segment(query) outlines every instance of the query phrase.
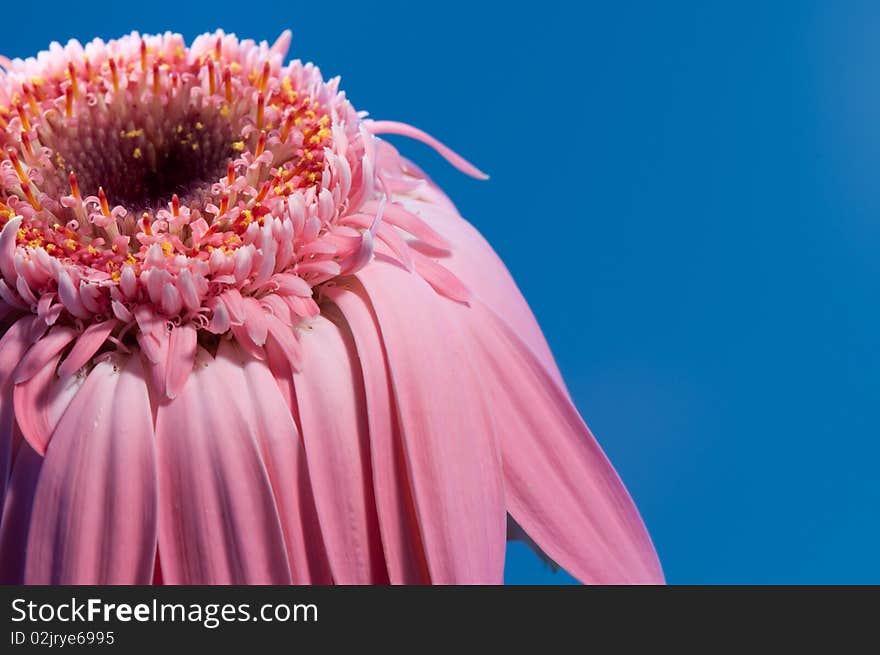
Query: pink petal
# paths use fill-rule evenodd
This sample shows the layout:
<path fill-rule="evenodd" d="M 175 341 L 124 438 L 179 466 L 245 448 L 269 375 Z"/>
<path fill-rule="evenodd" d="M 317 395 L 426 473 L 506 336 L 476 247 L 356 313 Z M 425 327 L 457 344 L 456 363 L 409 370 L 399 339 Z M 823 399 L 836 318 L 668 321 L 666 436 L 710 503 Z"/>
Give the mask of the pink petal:
<path fill-rule="evenodd" d="M 447 253 L 450 247 L 450 242 L 427 222 L 401 204 L 395 203 L 388 203 L 383 206 L 383 223 L 397 227 L 437 251 Z M 372 202 L 365 205 L 365 209 L 378 211 L 379 204 Z"/>
<path fill-rule="evenodd" d="M 362 381 L 350 334 L 322 316 L 310 323 L 302 338 L 302 372 L 293 376 L 308 465 L 316 500 L 321 528 L 335 582 L 339 584 L 364 584 L 388 582 L 382 555 L 370 470 L 368 426 Z"/>
<path fill-rule="evenodd" d="M 40 370 L 25 382 L 15 385 L 13 395 L 16 420 L 24 438 L 39 455 L 43 456 L 58 422 L 84 382 L 84 378 L 76 376 L 64 379 L 57 377 L 55 372 L 61 356 L 57 355 Z"/>
<path fill-rule="evenodd" d="M 321 534 L 313 511 L 307 508 L 313 503 L 306 465 L 304 447 L 289 407 L 266 364 L 247 356 L 233 342 L 225 341 L 221 343 L 216 365 L 223 368 L 228 380 L 235 380 L 240 393 L 231 395 L 252 428 L 265 465 L 276 503 L 294 583 L 299 584 L 326 583 L 330 581 L 329 569 L 322 548 Z"/>
<path fill-rule="evenodd" d="M 488 176 L 462 157 L 433 137 L 419 129 L 403 123 L 392 121 L 371 121 L 366 125 L 373 134 L 393 134 L 405 136 L 418 140 L 433 148 L 453 166 L 462 172 L 472 177 L 485 180 Z"/>
<path fill-rule="evenodd" d="M 15 259 L 14 255 L 16 246 L 16 238 L 18 231 L 23 219 L 20 215 L 7 221 L 0 233 L 0 272 L 9 285 L 14 285 L 18 277 L 14 264 Z"/>
<path fill-rule="evenodd" d="M 172 399 L 179 395 L 192 371 L 195 359 L 197 346 L 197 332 L 193 324 L 184 324 L 174 328 L 170 331 L 166 369 L 165 392 L 168 398 Z"/>
<path fill-rule="evenodd" d="M 451 202 L 433 185 L 419 191 L 424 195 L 430 195 L 431 201 L 427 202 L 401 198 L 400 202 L 410 211 L 415 213 L 451 243 L 451 255 L 440 260 L 443 265 L 465 283 L 474 296 L 492 309 L 514 329 L 535 353 L 557 382 L 562 383 L 562 379 L 542 332 L 529 307 L 507 269 L 491 247 L 473 226 L 460 217 Z"/>
<path fill-rule="evenodd" d="M 117 321 L 113 319 L 89 325 L 77 339 L 58 371 L 59 378 L 65 379 L 73 375 L 89 361 L 104 343 L 117 325 Z"/>
<path fill-rule="evenodd" d="M 283 536 L 269 479 L 250 425 L 236 403 L 229 401 L 229 396 L 242 391 L 230 377 L 227 365 L 219 365 L 207 352 L 199 350 L 196 365 L 179 396 L 158 408 L 156 421 L 159 491 L 159 548 L 164 581 L 169 584 L 289 584 L 291 580 Z"/>
<path fill-rule="evenodd" d="M 156 548 L 156 473 L 151 409 L 140 360 L 137 356 L 124 360 L 104 361 L 97 364 L 59 422 L 46 455 L 35 494 L 28 545 L 25 579 L 26 584 L 145 584 L 151 581 Z"/>
<path fill-rule="evenodd" d="M 478 352 L 485 383 L 490 390 L 504 467 L 505 494 L 509 513 L 547 555 L 583 582 L 604 584 L 663 583 L 663 575 L 649 536 L 627 491 L 568 397 L 534 354 L 505 323 L 481 308 L 475 318 L 473 333 L 481 345 Z"/>
<path fill-rule="evenodd" d="M 391 584 L 423 584 L 430 581 L 413 504 L 391 385 L 388 374 L 384 351 L 373 314 L 359 284 L 358 292 L 339 287 L 326 289 L 324 293 L 343 313 L 351 329 L 361 366 L 367 407 L 374 489 L 386 564 Z"/>
<path fill-rule="evenodd" d="M 499 456 L 494 440 L 494 428 L 459 325 L 460 313 L 468 308 L 437 296 L 421 278 L 392 265 L 376 261 L 357 274 L 366 289 L 373 306 L 387 354 L 414 499 L 432 583 L 499 584 L 503 580 L 506 522 Z"/>
<path fill-rule="evenodd" d="M 148 384 L 152 392 L 159 398 L 164 397 L 167 386 L 167 375 L 168 353 L 170 342 L 170 336 L 167 330 L 163 330 L 152 334 L 139 333 L 136 338 L 141 350 L 146 368 Z"/>
<path fill-rule="evenodd" d="M 468 302 L 472 296 L 470 291 L 460 279 L 445 266 L 413 249 L 411 256 L 414 262 L 416 272 L 433 287 L 436 292 L 452 300 L 464 303 Z"/>
<path fill-rule="evenodd" d="M 26 381 L 45 367 L 47 363 L 60 353 L 75 336 L 76 332 L 71 328 L 58 326 L 51 329 L 47 334 L 31 347 L 16 368 L 13 378 L 16 384 Z"/>
<path fill-rule="evenodd" d="M 297 443 L 297 454 L 296 459 L 299 478 L 300 504 L 299 508 L 307 552 L 308 579 L 314 584 L 332 584 L 332 575 L 320 528 L 315 500 L 307 466 L 303 441 L 301 436 Z M 266 346 L 266 363 L 271 372 L 277 388 L 284 402 L 284 407 L 295 417 L 299 416 L 293 386 L 293 372 L 288 357 L 274 339 L 268 339 Z M 298 575 L 302 573 L 302 563 L 297 561 L 293 565 Z"/>

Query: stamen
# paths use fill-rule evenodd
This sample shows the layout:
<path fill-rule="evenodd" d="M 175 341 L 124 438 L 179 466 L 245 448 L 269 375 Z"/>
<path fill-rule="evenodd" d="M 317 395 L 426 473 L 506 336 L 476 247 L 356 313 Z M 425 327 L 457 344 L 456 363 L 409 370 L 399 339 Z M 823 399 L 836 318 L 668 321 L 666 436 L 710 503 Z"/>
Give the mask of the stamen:
<path fill-rule="evenodd" d="M 22 124 L 23 129 L 26 131 L 30 131 L 30 123 L 28 119 L 27 115 L 21 102 L 17 102 L 15 107 Z"/>
<path fill-rule="evenodd" d="M 28 185 L 28 179 L 22 167 L 17 154 L 13 148 L 8 148 L 7 153 L 15 171 L 22 185 Z"/>
<path fill-rule="evenodd" d="M 152 70 L 153 78 L 153 95 L 158 97 L 160 93 L 160 67 L 158 62 L 154 62 Z"/>
<path fill-rule="evenodd" d="M 103 215 L 108 218 L 110 217 L 110 211 L 108 201 L 105 193 L 103 187 L 99 187 L 98 192 L 98 196 L 100 208 Z"/>
<path fill-rule="evenodd" d="M 215 86 L 214 63 L 213 59 L 207 59 L 207 73 L 209 88 L 209 95 L 214 96 L 216 91 Z"/>
<path fill-rule="evenodd" d="M 65 90 L 65 118 L 71 118 L 73 113 L 73 108 L 74 92 L 72 87 L 70 87 Z"/>
<path fill-rule="evenodd" d="M 270 69 L 270 65 L 269 61 L 264 62 L 258 88 L 261 93 L 265 93 L 268 84 Z"/>
<path fill-rule="evenodd" d="M 74 98 L 78 97 L 79 94 L 78 89 L 78 83 L 75 69 L 74 64 L 70 62 L 67 70 L 68 74 L 68 78 L 70 82 L 72 93 Z"/>
<path fill-rule="evenodd" d="M 69 176 L 69 183 L 71 191 L 71 195 L 77 200 L 81 200 L 81 196 L 79 187 L 76 175 L 72 170 Z"/>
<path fill-rule="evenodd" d="M 26 131 L 21 134 L 22 142 L 24 149 L 28 156 L 33 157 L 34 155 L 33 148 L 32 150 L 31 140 Z"/>
<path fill-rule="evenodd" d="M 115 58 L 110 57 L 109 61 L 109 65 L 111 73 L 111 78 L 114 94 L 118 94 L 119 90 L 119 85 L 117 65 Z"/>
<path fill-rule="evenodd" d="M 265 102 L 265 97 L 263 93 L 259 93 L 257 101 L 256 120 L 256 126 L 260 131 L 263 127 L 264 118 Z"/>
<path fill-rule="evenodd" d="M 232 94 L 231 71 L 227 65 L 223 70 L 223 82 L 224 86 L 225 96 L 227 103 L 232 103 Z"/>

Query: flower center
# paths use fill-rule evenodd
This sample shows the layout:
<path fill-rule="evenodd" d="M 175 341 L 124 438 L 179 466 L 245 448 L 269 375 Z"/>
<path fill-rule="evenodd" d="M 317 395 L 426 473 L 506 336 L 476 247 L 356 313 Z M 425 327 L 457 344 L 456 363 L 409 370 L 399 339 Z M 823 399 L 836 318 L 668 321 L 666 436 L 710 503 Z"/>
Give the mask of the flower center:
<path fill-rule="evenodd" d="M 289 196 L 320 185 L 325 167 L 324 150 L 331 143 L 330 115 L 318 95 L 331 100 L 327 87 L 304 66 L 282 70 L 278 56 L 217 37 L 213 46 L 188 49 L 172 40 L 125 39 L 105 46 L 94 56 L 69 57 L 66 64 L 16 79 L 6 104 L 0 104 L 3 149 L 8 157 L 0 169 L 0 222 L 20 213 L 25 219 L 17 237 L 17 245 L 42 249 L 49 255 L 119 279 L 125 265 L 133 266 L 137 275 L 160 255 L 207 260 L 215 248 L 230 253 L 247 242 L 242 237 L 252 223 L 262 224 L 266 215 L 282 216 Z"/>
<path fill-rule="evenodd" d="M 133 211 L 156 211 L 169 204 L 176 193 L 183 204 L 202 204 L 210 198 L 211 186 L 222 177 L 236 154 L 234 145 L 242 129 L 229 118 L 223 118 L 216 106 L 194 107 L 175 96 L 175 101 L 157 113 L 149 106 L 121 105 L 116 112 L 108 112 L 85 106 L 75 126 L 69 128 L 59 117 L 39 133 L 41 143 L 53 150 L 65 169 L 75 173 L 81 190 L 84 194 L 97 196 L 102 187 L 109 201 Z M 52 171 L 59 180 L 47 176 L 45 188 L 54 183 L 59 190 L 68 184 L 68 176 Z"/>
<path fill-rule="evenodd" d="M 288 301 L 274 310 L 295 317 L 313 315 L 312 287 L 363 264 L 372 252 L 371 240 L 362 233 L 376 221 L 361 209 L 378 197 L 373 138 L 333 80 L 325 83 L 316 67 L 296 61 L 283 65 L 285 47 L 278 48 L 221 34 L 199 36 L 188 48 L 180 35 L 142 36 L 134 34 L 112 42 L 70 43 L 29 60 L 6 61 L 0 72 L 0 298 L 7 305 L 57 320 L 102 321 L 108 316 L 149 331 L 153 318 L 193 323 L 219 333 L 244 321 L 235 298 L 262 297 L 277 290 Z"/>

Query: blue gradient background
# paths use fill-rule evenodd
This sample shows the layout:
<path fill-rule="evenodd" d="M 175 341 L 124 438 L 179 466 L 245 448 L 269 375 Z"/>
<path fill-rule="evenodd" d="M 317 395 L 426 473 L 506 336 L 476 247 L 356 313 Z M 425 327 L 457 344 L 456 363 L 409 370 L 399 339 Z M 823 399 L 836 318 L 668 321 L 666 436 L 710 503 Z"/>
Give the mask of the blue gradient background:
<path fill-rule="evenodd" d="M 496 247 L 529 298 L 579 406 L 635 497 L 654 539 L 670 583 L 880 583 L 878 382 L 880 325 L 880 5 L 868 2 L 593 3 L 578 11 L 550 1 L 505 7 L 495 3 L 330 2 L 97 3 L 81 0 L 75 3 L 18 3 L 0 46 L 7 56 L 31 55 L 54 39 L 112 37 L 128 31 L 180 31 L 188 38 L 216 27 L 270 41 L 286 26 L 295 30 L 293 56 L 316 61 L 327 76 L 339 74 L 354 104 L 380 118 L 404 120 L 430 131 L 492 174 L 488 184 L 463 178 L 420 144 L 400 142 L 403 150 L 428 170 Z M 543 566 L 524 548 L 511 546 L 507 567 L 509 583 L 571 582 Z"/>

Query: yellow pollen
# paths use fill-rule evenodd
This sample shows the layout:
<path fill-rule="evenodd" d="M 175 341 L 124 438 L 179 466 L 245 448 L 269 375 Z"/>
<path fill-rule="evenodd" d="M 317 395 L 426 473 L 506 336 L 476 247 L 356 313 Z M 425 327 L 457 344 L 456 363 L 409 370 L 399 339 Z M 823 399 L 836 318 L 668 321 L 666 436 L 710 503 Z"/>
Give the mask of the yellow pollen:
<path fill-rule="evenodd" d="M 163 241 L 161 245 L 162 250 L 166 257 L 170 256 L 173 251 L 173 245 L 168 241 Z"/>
<path fill-rule="evenodd" d="M 136 147 L 133 152 L 132 154 L 133 158 L 138 159 L 142 158 L 142 151 L 140 147 Z"/>
<path fill-rule="evenodd" d="M 239 152 L 243 151 L 244 147 L 244 142 L 242 141 L 237 141 L 232 144 L 232 149 L 238 152 Z"/>
<path fill-rule="evenodd" d="M 199 121 L 198 120 L 195 124 L 196 129 L 199 130 L 203 130 L 204 128 L 204 124 Z"/>

